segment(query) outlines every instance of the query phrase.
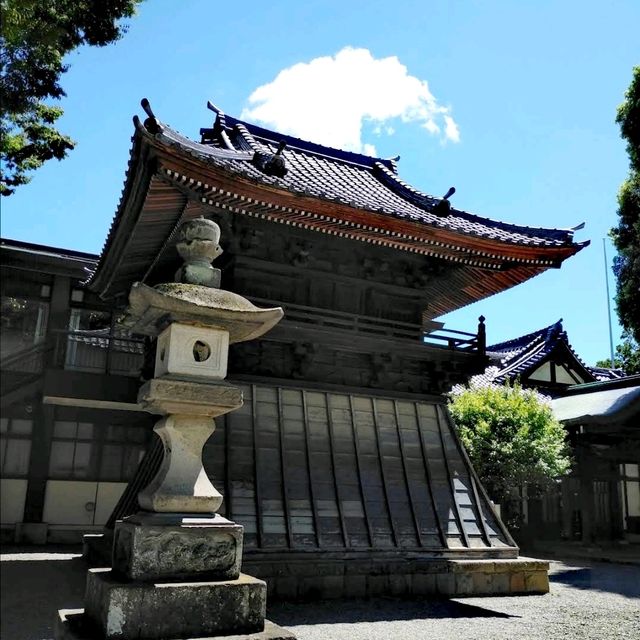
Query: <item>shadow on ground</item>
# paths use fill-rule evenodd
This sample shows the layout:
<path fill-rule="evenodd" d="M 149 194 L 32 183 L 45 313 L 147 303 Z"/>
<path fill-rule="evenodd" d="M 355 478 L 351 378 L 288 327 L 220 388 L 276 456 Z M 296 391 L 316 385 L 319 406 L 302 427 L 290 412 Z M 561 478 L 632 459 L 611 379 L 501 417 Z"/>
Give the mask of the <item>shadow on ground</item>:
<path fill-rule="evenodd" d="M 53 638 L 53 626 L 58 609 L 82 608 L 87 567 L 80 555 L 79 547 L 4 548 L 1 555 L 2 603 L 0 619 L 0 637 L 4 640 L 49 640 Z M 284 627 L 362 622 L 459 619 L 496 621 L 521 617 L 477 604 L 437 598 L 407 599 L 380 597 L 366 600 L 338 600 L 303 603 L 269 603 L 268 617 Z M 583 591 L 591 590 L 619 594 L 627 598 L 640 598 L 640 568 L 633 566 L 594 564 L 563 564 L 552 562 L 550 578 L 552 582 Z"/>
<path fill-rule="evenodd" d="M 592 564 L 582 563 L 557 571 L 550 571 L 550 583 L 559 583 L 582 590 L 595 590 L 619 594 L 629 598 L 640 598 L 640 567 L 634 566 L 613 565 L 596 563 Z"/>
<path fill-rule="evenodd" d="M 478 606 L 445 599 L 405 599 L 378 597 L 379 598 L 299 603 L 273 603 L 268 606 L 268 618 L 283 626 L 348 623 L 429 619 L 476 618 L 505 618 L 520 617 Z"/>
<path fill-rule="evenodd" d="M 82 607 L 87 566 L 81 557 L 78 548 L 44 548 L 36 552 L 32 546 L 28 551 L 15 548 L 3 548 L 0 558 L 0 571 L 2 587 L 2 601 L 0 621 L 0 637 L 4 640 L 50 640 L 53 636 L 54 621 L 58 609 Z"/>

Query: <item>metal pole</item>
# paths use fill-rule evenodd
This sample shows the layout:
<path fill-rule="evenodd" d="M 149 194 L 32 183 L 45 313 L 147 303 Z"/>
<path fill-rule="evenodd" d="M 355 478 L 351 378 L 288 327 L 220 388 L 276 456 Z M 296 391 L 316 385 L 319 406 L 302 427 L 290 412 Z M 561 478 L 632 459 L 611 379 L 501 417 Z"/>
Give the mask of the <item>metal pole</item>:
<path fill-rule="evenodd" d="M 615 368 L 614 356 L 614 352 L 612 332 L 612 327 L 610 303 L 609 283 L 608 274 L 608 266 L 606 252 L 606 245 L 605 238 L 603 238 L 603 250 L 605 270 L 606 296 L 608 318 L 609 334 L 610 349 L 611 363 L 611 368 Z"/>

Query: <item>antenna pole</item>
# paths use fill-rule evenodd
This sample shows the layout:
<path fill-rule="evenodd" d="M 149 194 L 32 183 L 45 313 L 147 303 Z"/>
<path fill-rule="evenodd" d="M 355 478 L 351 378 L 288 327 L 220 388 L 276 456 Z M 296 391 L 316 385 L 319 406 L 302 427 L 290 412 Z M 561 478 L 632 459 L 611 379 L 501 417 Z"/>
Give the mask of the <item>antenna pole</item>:
<path fill-rule="evenodd" d="M 606 252 L 606 247 L 605 238 L 603 238 L 603 249 L 605 272 L 606 294 L 607 311 L 608 315 L 609 338 L 610 346 L 611 368 L 615 368 L 614 357 L 614 352 L 612 332 L 612 327 L 610 303 L 609 283 L 608 274 L 608 266 Z"/>

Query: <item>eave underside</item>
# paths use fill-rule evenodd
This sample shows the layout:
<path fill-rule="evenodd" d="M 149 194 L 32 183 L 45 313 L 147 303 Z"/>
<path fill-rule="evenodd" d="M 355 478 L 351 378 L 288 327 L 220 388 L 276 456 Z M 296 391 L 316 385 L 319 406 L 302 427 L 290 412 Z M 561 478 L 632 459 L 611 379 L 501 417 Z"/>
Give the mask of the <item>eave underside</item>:
<path fill-rule="evenodd" d="M 309 227 L 299 214 L 284 211 L 274 216 L 268 207 L 261 211 L 239 207 L 234 196 L 220 194 L 220 198 L 214 199 L 210 197 L 203 203 L 162 177 L 154 175 L 150 180 L 146 196 L 136 221 L 124 232 L 119 252 L 105 255 L 99 271 L 91 283 L 91 288 L 107 299 L 126 297 L 133 281 L 153 282 L 154 273 L 164 272 L 178 260 L 171 234 L 181 221 L 215 213 L 230 217 L 237 216 L 254 217 L 289 226 L 313 229 L 327 234 L 396 248 L 435 257 L 444 257 L 435 246 L 402 246 L 402 239 L 390 238 L 371 230 L 364 230 L 352 228 L 336 229 L 330 225 Z M 430 317 L 436 317 L 514 286 L 544 271 L 545 267 L 538 265 L 515 265 L 509 269 L 501 270 L 467 264 L 462 256 L 450 256 L 454 266 L 445 275 L 430 282 L 423 292 L 430 300 Z"/>

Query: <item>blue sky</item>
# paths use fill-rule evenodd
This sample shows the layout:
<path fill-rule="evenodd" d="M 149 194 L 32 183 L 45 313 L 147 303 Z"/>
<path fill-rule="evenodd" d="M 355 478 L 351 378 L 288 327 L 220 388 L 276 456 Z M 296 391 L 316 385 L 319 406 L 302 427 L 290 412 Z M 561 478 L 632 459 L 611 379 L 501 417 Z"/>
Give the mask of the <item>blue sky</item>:
<path fill-rule="evenodd" d="M 483 216 L 533 226 L 571 227 L 585 220 L 587 228 L 576 233 L 576 240 L 591 239 L 592 245 L 562 265 L 518 287 L 444 317 L 448 327 L 474 331 L 479 314 L 486 315 L 489 342 L 497 342 L 549 325 L 562 317 L 574 347 L 588 364 L 609 354 L 602 239 L 616 222 L 616 192 L 628 171 L 628 161 L 615 119 L 616 108 L 630 82 L 632 66 L 640 63 L 640 3 L 636 0 L 603 2 L 550 0 L 332 1 L 219 3 L 191 0 L 177 3 L 149 0 L 142 5 L 122 41 L 103 49 L 83 48 L 69 56 L 70 70 L 63 78 L 65 114 L 59 128 L 78 142 L 67 160 L 50 163 L 34 174 L 33 181 L 2 202 L 2 236 L 10 238 L 98 253 L 101 249 L 123 187 L 134 114 L 141 114 L 140 99 L 147 96 L 158 118 L 196 140 L 200 126 L 210 126 L 214 115 L 205 108 L 208 98 L 232 115 L 270 113 L 272 129 L 294 124 L 317 133 L 320 141 L 372 148 L 382 157 L 400 155 L 399 172 L 403 179 L 430 194 L 441 195 L 455 185 L 454 206 Z M 346 47 L 361 50 L 361 67 L 343 52 Z M 454 122 L 460 141 L 447 129 L 445 116 Z M 262 103 L 248 100 L 261 86 Z M 614 341 L 621 334 L 614 315 Z M 303 108 L 295 95 L 308 97 Z M 298 65 L 274 83 L 279 73 Z M 609 259 L 614 251 L 607 239 Z"/>

